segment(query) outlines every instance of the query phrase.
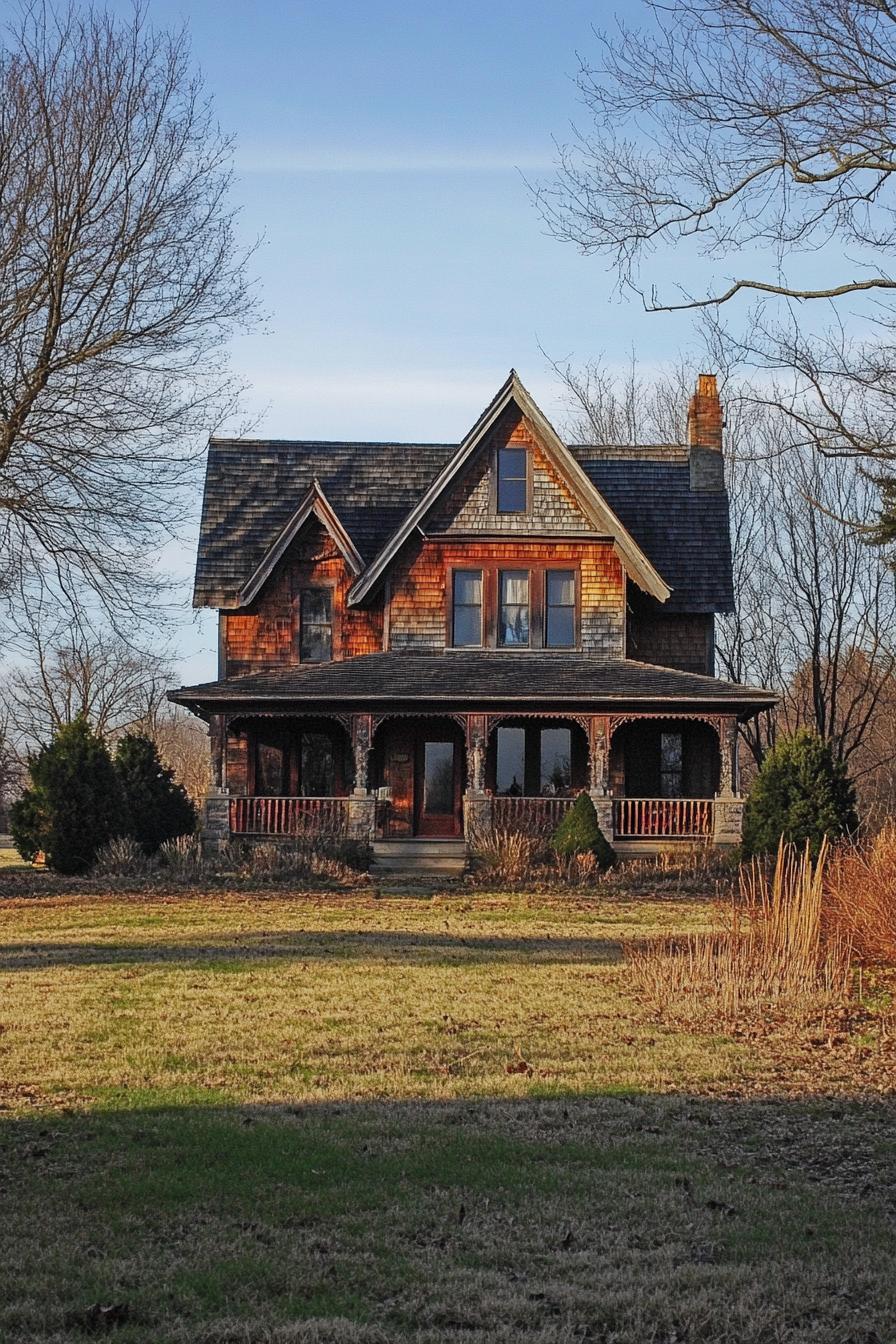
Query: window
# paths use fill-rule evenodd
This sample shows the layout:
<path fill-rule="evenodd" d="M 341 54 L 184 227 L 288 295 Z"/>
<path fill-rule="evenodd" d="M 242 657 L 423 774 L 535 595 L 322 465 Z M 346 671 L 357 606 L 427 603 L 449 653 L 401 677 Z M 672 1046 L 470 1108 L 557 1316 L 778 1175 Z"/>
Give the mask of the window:
<path fill-rule="evenodd" d="M 299 791 L 302 796 L 331 797 L 336 794 L 336 766 L 333 740 L 328 734 L 320 732 L 302 732 L 300 742 L 300 766 Z"/>
<path fill-rule="evenodd" d="M 529 571 L 502 571 L 499 576 L 499 607 L 498 642 L 501 646 L 512 647 L 527 647 L 529 643 Z"/>
<path fill-rule="evenodd" d="M 255 795 L 260 796 L 281 796 L 288 792 L 287 775 L 287 752 L 282 741 L 271 737 L 267 738 L 259 736 L 256 741 L 255 778 Z"/>
<path fill-rule="evenodd" d="M 660 793 L 662 798 L 674 798 L 682 796 L 683 775 L 683 739 L 681 733 L 671 733 L 663 732 L 660 736 Z"/>
<path fill-rule="evenodd" d="M 545 648 L 570 648 L 575 646 L 575 624 L 576 590 L 575 572 L 568 570 L 546 570 L 545 575 Z"/>
<path fill-rule="evenodd" d="M 569 728 L 547 728 L 541 730 L 540 751 L 540 791 L 542 795 L 562 796 L 569 793 L 571 786 L 571 734 Z"/>
<path fill-rule="evenodd" d="M 482 643 L 482 572 L 478 570 L 457 570 L 453 576 L 453 619 L 452 642 L 455 647 L 479 647 Z"/>
<path fill-rule="evenodd" d="M 526 513 L 528 505 L 528 456 L 526 448 L 502 447 L 497 451 L 497 513 Z"/>
<path fill-rule="evenodd" d="M 499 727 L 496 731 L 496 793 L 505 796 L 519 796 L 524 793 L 525 785 L 526 730 L 521 727 Z"/>
<path fill-rule="evenodd" d="M 299 656 L 301 662 L 320 663 L 330 661 L 332 657 L 332 597 L 330 589 L 320 588 L 302 590 L 300 598 L 300 619 Z"/>

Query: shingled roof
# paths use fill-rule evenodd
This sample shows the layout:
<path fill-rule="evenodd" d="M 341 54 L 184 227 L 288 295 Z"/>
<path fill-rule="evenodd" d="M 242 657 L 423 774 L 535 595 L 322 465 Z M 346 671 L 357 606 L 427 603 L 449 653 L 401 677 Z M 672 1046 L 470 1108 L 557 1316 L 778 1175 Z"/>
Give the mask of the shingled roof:
<path fill-rule="evenodd" d="M 734 609 L 728 496 L 726 491 L 691 490 L 690 453 L 686 446 L 664 445 L 616 447 L 569 445 L 586 474 L 654 564 L 673 591 L 663 608 L 668 611 L 729 612 Z"/>
<path fill-rule="evenodd" d="M 369 565 L 390 540 L 458 449 L 454 444 L 351 443 L 315 441 L 212 439 L 209 445 L 194 593 L 195 606 L 238 607 L 247 583 L 281 535 L 304 497 L 317 481 L 365 565 Z M 672 592 L 664 608 L 673 611 L 711 612 L 733 610 L 733 598 L 727 493 L 723 490 L 691 490 L 688 448 L 679 446 L 617 447 L 569 445 L 570 453 Z"/>
<path fill-rule="evenodd" d="M 212 439 L 209 445 L 193 600 L 196 606 L 237 606 L 239 594 L 293 515 L 302 498 L 317 479 L 363 560 L 369 563 L 408 514 L 457 446 L 450 444 L 413 444 L 231 439 Z"/>
<path fill-rule="evenodd" d="M 325 664 L 291 665 L 172 691 L 168 698 L 191 708 L 213 712 L 225 706 L 282 703 L 343 704 L 359 701 L 366 705 L 433 702 L 439 705 L 488 702 L 498 705 L 545 702 L 554 705 L 586 705 L 592 710 L 619 702 L 649 708 L 699 705 L 736 713 L 751 714 L 776 702 L 775 693 L 713 678 L 629 660 L 608 661 L 592 656 L 538 652 L 472 651 L 453 650 L 440 653 L 377 653 Z"/>

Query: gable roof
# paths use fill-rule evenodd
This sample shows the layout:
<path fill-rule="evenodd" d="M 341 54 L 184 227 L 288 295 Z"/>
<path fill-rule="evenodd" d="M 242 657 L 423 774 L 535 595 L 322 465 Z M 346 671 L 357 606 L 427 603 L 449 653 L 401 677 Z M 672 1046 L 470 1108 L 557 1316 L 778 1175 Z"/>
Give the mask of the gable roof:
<path fill-rule="evenodd" d="M 512 404 L 529 420 L 547 455 L 599 535 L 610 537 L 625 569 L 641 588 L 662 602 L 670 596 L 670 589 L 644 552 L 606 502 L 523 386 L 514 369 L 425 493 L 416 503 L 349 592 L 349 603 L 358 603 L 374 589 L 399 551 L 448 487 L 472 458 L 501 414 Z"/>
<path fill-rule="evenodd" d="M 209 445 L 196 568 L 194 606 L 240 608 L 253 581 L 306 504 L 315 482 L 331 513 L 364 568 L 370 566 L 458 452 L 458 444 L 347 443 L 343 442 L 212 438 Z M 688 448 L 680 445 L 628 446 L 562 445 L 570 459 L 672 591 L 664 609 L 671 611 L 730 611 L 733 607 L 727 492 L 691 489 Z"/>
<path fill-rule="evenodd" d="M 310 517 L 316 516 L 333 539 L 350 569 L 357 575 L 362 571 L 363 561 L 349 536 L 332 508 L 318 480 L 314 478 L 311 486 L 299 507 L 286 524 L 262 558 L 253 574 L 243 586 L 238 596 L 238 605 L 242 607 L 251 603 L 273 571 L 277 564 Z"/>
<path fill-rule="evenodd" d="M 375 556 L 457 446 L 450 444 L 348 443 L 309 441 L 233 439 L 212 439 L 209 443 L 195 577 L 193 605 L 232 608 L 240 606 L 240 594 L 296 512 L 296 501 L 304 499 L 316 478 L 320 481 L 333 511 L 365 565 Z"/>

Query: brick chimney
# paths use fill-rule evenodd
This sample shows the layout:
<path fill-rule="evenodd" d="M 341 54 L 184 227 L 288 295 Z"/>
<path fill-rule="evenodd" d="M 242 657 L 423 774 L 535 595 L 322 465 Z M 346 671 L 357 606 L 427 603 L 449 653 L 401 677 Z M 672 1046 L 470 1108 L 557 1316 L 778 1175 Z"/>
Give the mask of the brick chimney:
<path fill-rule="evenodd" d="M 725 423 L 714 374 L 699 374 L 696 390 L 689 403 L 688 416 L 688 441 L 690 456 L 690 482 L 692 490 L 719 491 L 724 490 L 724 475 L 722 451 L 722 437 Z"/>

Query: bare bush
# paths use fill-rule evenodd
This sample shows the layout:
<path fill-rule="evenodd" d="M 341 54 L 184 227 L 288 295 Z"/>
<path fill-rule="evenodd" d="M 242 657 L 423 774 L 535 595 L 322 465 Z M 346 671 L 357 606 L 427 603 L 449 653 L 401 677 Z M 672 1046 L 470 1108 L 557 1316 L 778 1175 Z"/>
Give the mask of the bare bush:
<path fill-rule="evenodd" d="M 532 877 L 536 863 L 542 855 L 544 846 L 543 840 L 519 830 L 496 829 L 478 842 L 473 855 L 475 862 L 492 880 L 514 884 Z"/>
<path fill-rule="evenodd" d="M 97 853 L 92 869 L 92 875 L 100 877 L 142 878 L 148 876 L 157 865 L 145 852 L 140 844 L 132 836 L 120 836 L 108 841 Z"/>
<path fill-rule="evenodd" d="M 158 851 L 159 860 L 163 867 L 171 873 L 180 877 L 198 876 L 203 870 L 203 856 L 200 838 L 195 835 L 183 835 L 163 842 Z"/>

